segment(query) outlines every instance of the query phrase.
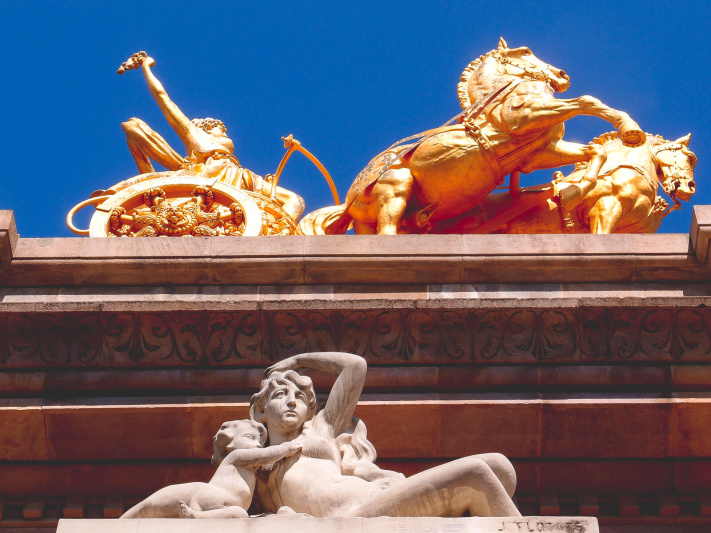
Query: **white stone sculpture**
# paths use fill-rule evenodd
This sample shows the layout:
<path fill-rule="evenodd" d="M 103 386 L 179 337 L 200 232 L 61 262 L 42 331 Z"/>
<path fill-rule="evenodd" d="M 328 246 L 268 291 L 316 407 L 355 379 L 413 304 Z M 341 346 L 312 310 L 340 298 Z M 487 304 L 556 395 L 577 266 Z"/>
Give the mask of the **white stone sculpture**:
<path fill-rule="evenodd" d="M 252 397 L 250 416 L 267 427 L 270 446 L 280 445 L 299 439 L 301 451 L 276 463 L 266 477 L 266 483 L 257 483 L 257 499 L 266 512 L 276 512 L 280 507 L 287 506 L 297 512 L 319 517 L 366 517 L 389 516 L 413 517 L 502 516 L 521 516 L 511 498 L 516 487 L 516 476 L 512 465 L 503 455 L 494 453 L 465 457 L 406 478 L 396 473 L 380 470 L 373 464 L 374 450 L 359 427 L 363 424 L 352 417 L 364 384 L 367 366 L 364 358 L 348 353 L 325 352 L 300 354 L 281 361 L 267 370 L 259 392 Z M 338 376 L 324 408 L 316 413 L 316 400 L 311 379 L 296 372 L 302 367 L 322 371 Z"/>
<path fill-rule="evenodd" d="M 284 360 L 267 369 L 259 391 L 252 397 L 250 413 L 252 420 L 225 422 L 214 438 L 215 453 L 212 463 L 219 468 L 209 483 L 189 483 L 165 487 L 126 512 L 122 518 L 245 518 L 253 497 L 265 513 L 310 515 L 314 517 L 460 517 L 466 515 L 488 517 L 521 517 L 512 499 L 516 484 L 516 474 L 510 462 L 502 454 L 490 453 L 462 458 L 406 478 L 400 473 L 381 469 L 375 465 L 375 447 L 367 440 L 365 424 L 353 415 L 365 381 L 367 366 L 364 358 L 348 353 L 327 352 L 300 354 Z M 298 373 L 303 368 L 323 371 L 338 376 L 324 408 L 319 411 L 311 379 Z M 269 445 L 262 449 L 268 435 Z"/>

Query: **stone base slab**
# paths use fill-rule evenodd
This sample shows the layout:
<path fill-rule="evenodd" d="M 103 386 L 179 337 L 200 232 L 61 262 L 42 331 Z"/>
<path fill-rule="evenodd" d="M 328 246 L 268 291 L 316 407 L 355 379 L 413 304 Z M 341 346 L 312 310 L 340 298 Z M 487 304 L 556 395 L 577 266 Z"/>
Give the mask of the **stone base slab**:
<path fill-rule="evenodd" d="M 279 285 L 434 284 L 549 283 L 691 282 L 708 280 L 711 267 L 707 261 L 708 241 L 711 234 L 711 206 L 696 206 L 690 234 L 584 235 L 410 235 L 380 236 L 374 235 L 235 237 L 198 237 L 186 239 L 48 238 L 17 238 L 10 211 L 0 211 L 0 261 L 0 287 L 67 287 L 155 285 L 185 286 L 192 285 Z"/>
<path fill-rule="evenodd" d="M 292 533 L 390 533 L 527 533 L 531 532 L 554 533 L 599 533 L 598 520 L 591 517 L 531 517 L 509 518 L 392 518 L 388 517 L 368 518 L 324 518 L 281 516 L 271 516 L 262 518 L 206 520 L 150 519 L 124 520 L 103 520 L 97 519 L 59 520 L 58 533 L 263 533 L 287 532 Z"/>

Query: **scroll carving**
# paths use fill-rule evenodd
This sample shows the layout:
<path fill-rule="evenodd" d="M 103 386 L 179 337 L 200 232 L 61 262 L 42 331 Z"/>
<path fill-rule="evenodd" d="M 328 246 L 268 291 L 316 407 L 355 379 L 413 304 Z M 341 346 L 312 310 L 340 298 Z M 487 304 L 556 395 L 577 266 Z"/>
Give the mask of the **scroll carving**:
<path fill-rule="evenodd" d="M 564 312 L 555 310 L 536 311 L 526 310 L 511 313 L 508 319 L 503 337 L 503 347 L 506 354 L 511 357 L 524 356 L 528 353 L 539 360 L 566 358 L 574 353 L 576 345 L 575 338 L 575 331 Z"/>
<path fill-rule="evenodd" d="M 628 361 L 690 362 L 711 360 L 711 310 L 703 308 L 660 309 L 609 309 L 588 308 L 576 310 L 549 309 L 491 310 L 418 310 L 414 309 L 211 312 L 197 313 L 110 313 L 0 314 L 0 368 L 173 366 L 261 366 L 304 351 L 345 351 L 362 355 L 372 364 L 494 364 L 587 363 L 609 361 Z"/>

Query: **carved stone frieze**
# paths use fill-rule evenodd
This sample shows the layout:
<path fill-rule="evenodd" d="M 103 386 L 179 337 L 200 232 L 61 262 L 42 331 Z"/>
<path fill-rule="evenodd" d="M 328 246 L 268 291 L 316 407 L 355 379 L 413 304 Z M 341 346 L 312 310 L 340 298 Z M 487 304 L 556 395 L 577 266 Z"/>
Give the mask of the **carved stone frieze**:
<path fill-rule="evenodd" d="M 605 359 L 636 359 L 642 361 L 708 361 L 711 354 L 711 349 L 708 325 L 711 314 L 708 309 L 702 308 L 682 309 L 622 310 L 596 310 L 582 309 L 578 312 L 580 333 L 581 333 L 579 346 L 582 358 Z"/>
<path fill-rule="evenodd" d="M 179 313 L 108 313 L 0 314 L 0 366 L 6 368 L 54 367 L 194 366 L 261 366 L 300 352 L 337 350 L 361 354 L 372 364 L 475 364 L 578 363 L 620 360 L 675 362 L 711 361 L 711 310 L 704 308 L 608 309 L 583 308 L 576 310 L 553 309 L 489 310 L 437 310 L 403 309 L 342 311 L 270 311 Z"/>

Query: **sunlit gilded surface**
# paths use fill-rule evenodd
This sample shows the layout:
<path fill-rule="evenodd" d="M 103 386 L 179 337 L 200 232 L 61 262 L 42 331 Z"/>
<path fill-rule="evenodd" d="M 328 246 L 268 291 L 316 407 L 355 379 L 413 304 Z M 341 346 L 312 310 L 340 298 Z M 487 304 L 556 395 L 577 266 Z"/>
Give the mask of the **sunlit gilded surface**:
<path fill-rule="evenodd" d="M 464 111 L 443 126 L 403 139 L 375 157 L 357 176 L 341 205 L 335 186 L 324 166 L 291 135 L 284 139 L 287 151 L 275 174 L 262 177 L 240 166 L 224 123 L 212 118 L 189 120 L 171 99 L 151 70 L 156 62 L 144 52 L 135 53 L 118 69 L 118 74 L 141 68 L 151 95 L 185 146 L 188 156 L 180 156 L 160 135 L 137 117 L 122 123 L 130 151 L 141 174 L 94 195 L 71 210 L 66 221 L 73 232 L 95 236 L 306 235 L 343 234 L 352 226 L 357 234 L 451 233 L 647 233 L 657 231 L 664 217 L 693 196 L 695 156 L 689 149 L 690 134 L 673 142 L 644 132 L 627 113 L 609 107 L 592 96 L 556 100 L 555 93 L 567 90 L 571 80 L 564 71 L 538 59 L 527 47 L 509 48 L 502 37 L 497 48 L 472 61 L 463 72 L 458 85 L 458 97 Z M 285 164 L 294 151 L 300 151 L 318 167 L 331 186 L 335 205 L 309 213 L 297 224 L 305 206 L 302 197 L 277 185 Z M 611 123 L 618 129 L 585 145 L 563 141 L 564 122 L 578 115 L 592 115 Z M 519 173 L 575 165 L 570 176 L 555 171 L 549 183 L 520 189 Z M 74 213 L 88 204 L 97 208 L 89 230 L 79 230 L 72 223 Z M 155 172 L 153 161 L 167 168 L 169 172 Z M 660 186 L 672 201 L 671 206 L 658 192 Z M 494 192 L 507 187 L 508 193 Z"/>
<path fill-rule="evenodd" d="M 95 236 L 165 236 L 284 235 L 301 234 L 296 222 L 304 210 L 303 198 L 277 185 L 279 176 L 264 178 L 241 166 L 234 154 L 234 146 L 222 121 L 211 118 L 189 120 L 171 99 L 152 71 L 155 61 L 143 51 L 132 55 L 118 70 L 119 74 L 141 68 L 149 90 L 168 122 L 185 146 L 187 156 L 181 157 L 162 137 L 139 118 L 132 118 L 122 124 L 130 151 L 141 175 L 97 193 L 71 210 L 67 217 L 67 224 L 74 233 Z M 80 208 L 92 204 L 96 206 L 97 211 L 88 230 L 79 230 L 72 222 L 73 216 Z M 168 172 L 156 172 L 152 162 L 161 164 Z"/>
<path fill-rule="evenodd" d="M 675 143 L 687 150 L 667 150 L 665 154 L 650 145 L 646 135 L 627 113 L 610 108 L 592 96 L 556 100 L 555 93 L 566 91 L 571 81 L 564 71 L 539 60 L 528 47 L 510 48 L 502 38 L 498 47 L 468 64 L 457 88 L 463 112 L 446 125 L 399 141 L 373 159 L 355 179 L 343 204 L 310 212 L 299 224 L 305 234 L 340 234 L 352 224 L 357 234 L 508 232 L 537 233 L 580 231 L 597 233 L 657 231 L 662 214 L 668 212 L 657 192 L 656 169 L 674 169 L 675 179 L 664 174 L 665 189 L 676 191 L 676 198 L 686 200 L 694 193 L 693 168 L 696 159 L 688 150 L 688 137 Z M 578 115 L 591 115 L 612 123 L 617 129 L 613 147 L 597 141 L 582 145 L 563 140 L 564 122 Z M 552 168 L 575 164 L 577 170 L 566 178 L 556 173 L 553 183 L 530 190 L 519 190 L 519 174 Z M 510 175 L 507 198 L 491 193 L 504 182 Z M 507 224 L 525 213 L 534 218 L 516 226 Z M 536 206 L 538 215 L 529 213 Z M 495 203 L 499 211 L 488 207 Z"/>

